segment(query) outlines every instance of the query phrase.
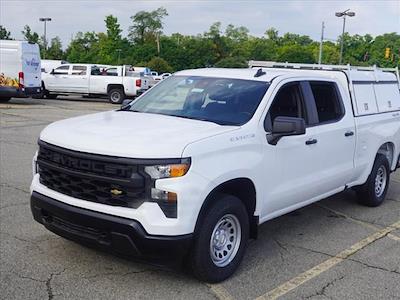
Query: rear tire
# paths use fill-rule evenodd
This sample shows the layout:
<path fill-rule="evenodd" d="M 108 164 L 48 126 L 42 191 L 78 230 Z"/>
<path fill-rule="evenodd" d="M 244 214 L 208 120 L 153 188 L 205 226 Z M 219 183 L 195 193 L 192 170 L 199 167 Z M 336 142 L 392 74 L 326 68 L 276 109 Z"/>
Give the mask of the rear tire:
<path fill-rule="evenodd" d="M 121 104 L 125 97 L 124 91 L 122 89 L 118 88 L 113 88 L 115 89 L 111 89 L 108 94 L 109 97 L 109 101 L 114 104 Z"/>
<path fill-rule="evenodd" d="M 381 154 L 378 154 L 375 160 L 372 171 L 364 185 L 357 187 L 356 191 L 358 198 L 358 202 L 363 205 L 371 207 L 376 207 L 382 204 L 385 199 L 389 185 L 390 179 L 390 170 L 389 163 L 386 156 Z"/>
<path fill-rule="evenodd" d="M 236 197 L 224 194 L 218 194 L 215 198 L 212 206 L 208 209 L 197 230 L 194 245 L 190 255 L 190 263 L 193 274 L 200 280 L 212 283 L 220 282 L 231 276 L 236 270 L 240 264 L 246 249 L 247 243 L 249 236 L 249 219 L 247 211 L 242 202 Z"/>
<path fill-rule="evenodd" d="M 0 97 L 0 102 L 3 103 L 7 102 L 12 98 L 10 97 Z"/>

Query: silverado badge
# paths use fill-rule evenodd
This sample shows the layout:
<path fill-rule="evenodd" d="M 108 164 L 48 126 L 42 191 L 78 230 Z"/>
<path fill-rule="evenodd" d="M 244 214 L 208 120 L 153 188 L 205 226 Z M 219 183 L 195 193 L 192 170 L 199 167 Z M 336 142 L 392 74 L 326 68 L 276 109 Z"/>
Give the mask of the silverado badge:
<path fill-rule="evenodd" d="M 115 196 L 117 196 L 123 194 L 123 191 L 122 191 L 118 189 L 114 188 L 110 190 L 110 193 Z"/>

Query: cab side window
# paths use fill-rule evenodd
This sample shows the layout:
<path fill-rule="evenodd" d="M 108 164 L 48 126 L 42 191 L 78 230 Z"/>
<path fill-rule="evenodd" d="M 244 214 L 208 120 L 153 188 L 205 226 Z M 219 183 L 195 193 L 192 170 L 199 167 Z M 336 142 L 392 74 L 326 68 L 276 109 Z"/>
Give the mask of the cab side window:
<path fill-rule="evenodd" d="M 86 71 L 87 67 L 85 66 L 73 66 L 71 75 L 86 75 Z"/>
<path fill-rule="evenodd" d="M 277 116 L 304 118 L 307 122 L 304 103 L 300 85 L 299 83 L 291 83 L 282 87 L 278 92 L 269 110 L 269 116 L 272 123 Z"/>
<path fill-rule="evenodd" d="M 344 109 L 340 98 L 339 97 L 337 89 L 336 84 L 332 82 L 325 82 L 311 81 L 310 85 L 315 101 L 318 116 L 320 125 L 322 123 L 334 122 L 340 120 L 344 114 Z"/>
<path fill-rule="evenodd" d="M 64 66 L 60 66 L 55 69 L 54 70 L 53 74 L 56 75 L 64 74 L 64 75 L 68 74 L 69 69 L 69 65 L 62 65 Z"/>

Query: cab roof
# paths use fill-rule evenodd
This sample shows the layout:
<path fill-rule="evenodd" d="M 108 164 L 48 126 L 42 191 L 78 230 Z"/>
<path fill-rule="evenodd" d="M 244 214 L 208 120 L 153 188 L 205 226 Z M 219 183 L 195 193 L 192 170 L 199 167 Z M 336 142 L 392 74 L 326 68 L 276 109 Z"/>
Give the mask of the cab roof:
<path fill-rule="evenodd" d="M 270 82 L 276 77 L 289 74 L 295 76 L 309 76 L 314 77 L 317 75 L 318 77 L 329 78 L 335 77 L 336 78 L 345 75 L 341 72 L 333 71 L 334 72 L 318 71 L 309 71 L 301 70 L 299 74 L 299 70 L 291 70 L 279 68 L 260 68 L 238 68 L 234 69 L 226 68 L 207 68 L 195 69 L 180 71 L 173 75 L 190 76 L 201 76 L 223 78 L 228 78 L 250 80 L 261 81 L 266 82 Z M 332 73 L 337 73 L 334 77 Z M 262 70 L 262 73 L 259 73 L 260 69 Z"/>

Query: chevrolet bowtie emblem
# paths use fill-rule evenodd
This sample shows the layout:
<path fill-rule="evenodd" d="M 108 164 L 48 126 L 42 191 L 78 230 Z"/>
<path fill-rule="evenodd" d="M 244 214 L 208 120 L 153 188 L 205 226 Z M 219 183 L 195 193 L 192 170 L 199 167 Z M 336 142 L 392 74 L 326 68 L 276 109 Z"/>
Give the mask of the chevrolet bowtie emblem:
<path fill-rule="evenodd" d="M 118 189 L 114 188 L 110 190 L 110 193 L 115 196 L 117 196 L 123 194 L 123 191 L 122 191 Z"/>

